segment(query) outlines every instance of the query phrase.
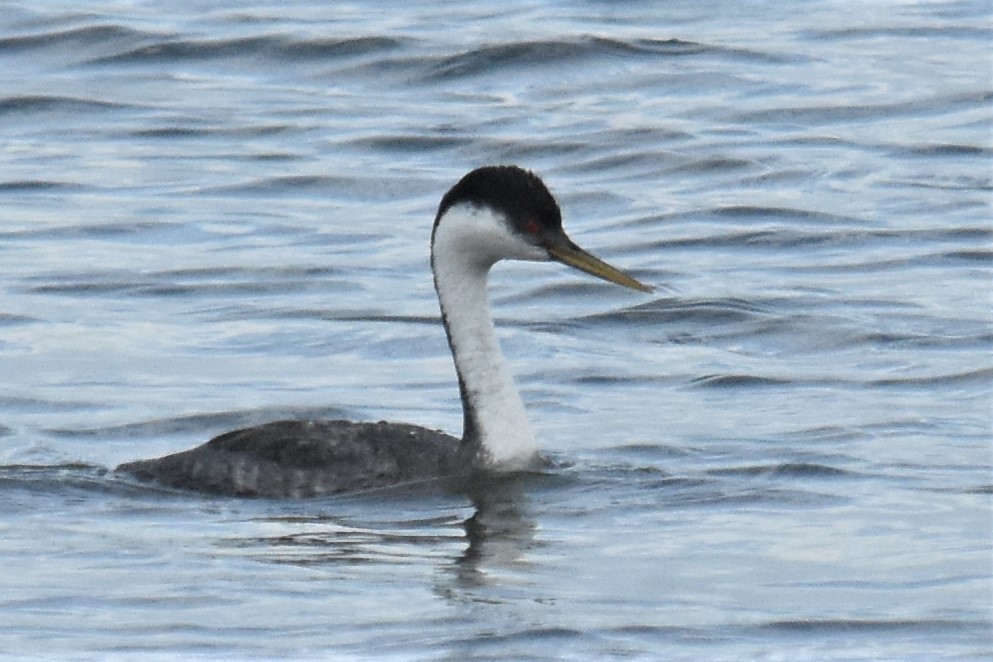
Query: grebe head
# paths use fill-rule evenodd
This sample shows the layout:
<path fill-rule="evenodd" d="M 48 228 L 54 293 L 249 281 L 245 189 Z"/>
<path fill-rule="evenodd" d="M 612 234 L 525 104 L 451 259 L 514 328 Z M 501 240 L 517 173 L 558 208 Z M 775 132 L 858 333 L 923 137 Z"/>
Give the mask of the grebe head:
<path fill-rule="evenodd" d="M 441 252 L 461 254 L 459 260 L 485 272 L 499 259 L 539 261 L 554 260 L 608 281 L 640 291 L 651 292 L 652 288 L 621 272 L 576 245 L 564 232 L 559 206 L 540 178 L 531 172 L 515 166 L 486 166 L 474 170 L 466 175 L 447 192 L 440 203 L 432 234 L 432 258 Z"/>
<path fill-rule="evenodd" d="M 606 280 L 641 291 L 650 291 L 649 287 L 614 268 L 578 247 L 563 231 L 560 208 L 541 180 L 535 174 L 513 166 L 488 166 L 470 172 L 446 193 L 440 204 L 432 232 L 431 263 L 442 316 L 457 371 L 464 414 L 463 447 L 472 454 L 471 463 L 491 469 L 517 469 L 531 466 L 538 454 L 522 400 L 504 366 L 486 302 L 486 280 L 491 266 L 500 259 L 560 262 Z"/>

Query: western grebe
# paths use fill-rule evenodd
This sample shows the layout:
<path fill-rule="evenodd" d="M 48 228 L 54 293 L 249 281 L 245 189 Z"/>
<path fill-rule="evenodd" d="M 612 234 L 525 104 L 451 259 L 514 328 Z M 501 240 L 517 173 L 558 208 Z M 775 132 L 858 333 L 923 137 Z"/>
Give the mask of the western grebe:
<path fill-rule="evenodd" d="M 118 469 L 142 479 L 184 489 L 245 496 L 298 497 L 360 490 L 479 471 L 510 471 L 531 468 L 539 458 L 522 401 L 504 364 L 487 305 L 486 286 L 489 269 L 499 260 L 557 261 L 613 283 L 648 293 L 652 289 L 573 244 L 563 230 L 559 206 L 539 177 L 516 166 L 487 166 L 469 172 L 442 197 L 431 234 L 431 264 L 443 322 L 456 368 L 464 417 L 462 440 L 438 431 L 402 423 L 298 420 L 279 421 L 225 433 L 191 450 L 162 457 L 123 464 Z"/>

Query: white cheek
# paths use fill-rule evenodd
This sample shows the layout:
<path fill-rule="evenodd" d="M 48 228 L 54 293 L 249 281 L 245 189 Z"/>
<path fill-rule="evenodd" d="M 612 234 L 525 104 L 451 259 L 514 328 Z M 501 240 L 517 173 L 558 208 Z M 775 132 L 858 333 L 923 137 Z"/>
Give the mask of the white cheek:
<path fill-rule="evenodd" d="M 494 247 L 498 247 L 499 254 L 497 259 L 504 259 L 528 261 L 547 261 L 550 259 L 546 250 L 540 247 L 529 244 L 505 231 L 504 234 L 498 240 L 500 244 L 494 243 Z"/>
<path fill-rule="evenodd" d="M 500 259 L 510 259 L 532 261 L 546 261 L 550 259 L 545 249 L 530 244 L 524 239 L 513 234 L 502 216 L 489 209 L 466 205 L 456 205 L 448 210 L 440 220 L 435 232 L 434 250 L 436 254 L 442 252 L 452 256 L 459 254 L 466 260 L 477 263 L 486 269 Z"/>

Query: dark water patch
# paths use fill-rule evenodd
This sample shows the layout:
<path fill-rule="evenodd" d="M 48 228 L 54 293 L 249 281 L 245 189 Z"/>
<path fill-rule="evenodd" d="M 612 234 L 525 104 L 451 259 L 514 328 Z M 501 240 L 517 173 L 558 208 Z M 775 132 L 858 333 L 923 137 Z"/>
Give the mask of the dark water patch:
<path fill-rule="evenodd" d="M 660 499 L 679 498 L 685 495 L 696 496 L 713 492 L 718 481 L 713 477 L 697 472 L 675 474 L 670 470 L 698 453 L 693 449 L 684 449 L 663 444 L 638 444 L 626 449 L 611 448 L 594 450 L 591 454 L 573 455 L 569 456 L 549 455 L 547 470 L 524 485 L 529 493 L 544 492 L 547 498 L 561 503 L 577 515 L 590 513 L 593 507 L 613 510 L 622 499 L 629 508 L 643 507 L 656 508 Z"/>
<path fill-rule="evenodd" d="M 993 387 L 993 367 L 966 372 L 928 376 L 913 376 L 862 381 L 853 379 L 819 378 L 780 378 L 739 373 L 706 375 L 691 379 L 687 385 L 696 388 L 732 389 L 775 388 L 789 386 L 794 388 L 807 387 L 827 387 L 843 389 L 850 389 L 861 386 L 865 388 L 922 389 L 930 389 L 940 387 Z M 637 378 L 628 378 L 637 383 Z"/>
<path fill-rule="evenodd" d="M 573 40 L 548 40 L 487 45 L 453 56 L 445 57 L 435 64 L 424 78 L 428 80 L 450 80 L 485 73 L 493 73 L 498 70 L 518 67 L 553 66 L 566 61 L 577 61 L 591 56 L 624 53 L 629 55 L 636 51 L 623 42 L 607 39 L 595 39 L 585 38 Z"/>
<path fill-rule="evenodd" d="M 842 273 L 850 275 L 863 273 L 868 274 L 891 271 L 908 271 L 912 268 L 921 267 L 945 267 L 952 266 L 961 261 L 951 258 L 930 255 L 913 257 L 886 259 L 877 259 L 835 264 L 822 264 L 812 263 L 808 265 L 783 267 L 784 272 L 794 271 L 798 272 L 831 274 Z"/>
<path fill-rule="evenodd" d="M 724 248 L 799 249 L 817 247 L 858 248 L 861 256 L 869 246 L 898 243 L 902 245 L 913 244 L 924 246 L 931 244 L 975 242 L 985 242 L 993 240 L 993 230 L 982 228 L 961 228 L 906 230 L 860 229 L 834 229 L 822 232 L 804 231 L 783 227 L 745 231 L 734 231 L 697 237 L 661 240 L 645 244 L 643 248 L 661 252 L 668 247 L 695 248 Z M 949 251 L 952 255 L 963 253 L 967 259 L 985 261 L 989 252 L 984 249 L 964 249 L 960 251 Z M 907 264 L 911 258 L 896 259 L 887 257 L 867 262 L 862 266 Z M 815 268 L 824 268 L 815 264 Z"/>
<path fill-rule="evenodd" d="M 674 299 L 660 299 L 623 309 L 579 317 L 581 322 L 595 326 L 606 325 L 623 325 L 628 328 L 632 324 L 653 326 L 664 324 L 688 324 L 712 326 L 717 325 L 735 325 L 772 315 L 773 308 L 765 303 L 731 297 L 726 298 L 686 300 Z"/>
<path fill-rule="evenodd" d="M 836 232 L 826 233 L 805 233 L 788 230 L 765 230 L 761 231 L 726 233 L 721 235 L 666 241 L 667 245 L 673 246 L 697 248 L 738 248 L 753 247 L 779 249 L 788 248 L 800 248 L 820 245 L 841 243 L 843 235 Z M 864 237 L 866 233 L 845 233 L 849 235 L 848 242 L 857 241 L 851 234 L 860 235 Z"/>
<path fill-rule="evenodd" d="M 413 184 L 399 180 L 389 181 L 374 175 L 366 177 L 351 176 L 292 175 L 284 175 L 256 179 L 245 183 L 219 186 L 210 186 L 199 189 L 197 193 L 201 195 L 234 196 L 254 195 L 261 196 L 287 196 L 302 195 L 310 197 L 317 196 L 333 200 L 355 200 L 367 203 L 378 201 L 391 202 L 409 192 L 405 189 Z"/>
<path fill-rule="evenodd" d="M 721 249 L 745 247 L 752 245 L 768 244 L 771 238 L 776 237 L 776 232 L 771 230 L 764 231 L 731 232 L 673 239 L 662 239 L 645 243 L 641 247 L 643 251 L 650 254 L 663 253 L 668 249 Z"/>
<path fill-rule="evenodd" d="M 568 164 L 559 169 L 563 172 L 578 174 L 596 173 L 602 178 L 602 173 L 611 172 L 615 178 L 662 176 L 666 172 L 670 172 L 688 163 L 686 159 L 676 158 L 665 152 L 653 149 L 642 149 L 640 145 L 636 147 L 632 146 L 620 153 L 603 153 L 598 151 L 596 155 L 585 158 L 573 158 L 568 160 Z"/>
<path fill-rule="evenodd" d="M 858 474 L 839 468 L 817 463 L 805 462 L 787 462 L 778 464 L 732 467 L 709 470 L 707 474 L 717 476 L 772 477 L 801 478 L 829 478 L 854 477 Z"/>
<path fill-rule="evenodd" d="M 129 44 L 148 39 L 162 39 L 165 35 L 135 29 L 112 24 L 102 24 L 34 34 L 9 36 L 0 38 L 0 55 L 27 50 L 39 50 L 47 53 L 54 49 L 66 48 L 74 50 L 96 46 L 105 46 L 109 44 L 125 42 Z"/>
<path fill-rule="evenodd" d="M 911 419 L 891 420 L 886 422 L 865 424 L 861 429 L 877 438 L 902 438 L 908 436 L 936 436 L 937 431 L 943 426 L 938 421 L 909 418 Z"/>
<path fill-rule="evenodd" d="M 354 147 L 372 150 L 381 150 L 402 153 L 416 153 L 420 152 L 464 147 L 472 143 L 473 139 L 469 137 L 448 135 L 423 135 L 392 135 L 371 137 L 350 141 L 348 144 Z"/>
<path fill-rule="evenodd" d="M 854 579 L 827 580 L 812 582 L 805 582 L 802 584 L 813 588 L 874 589 L 880 589 L 885 590 L 893 587 L 893 582 L 882 579 Z M 959 574 L 936 577 L 926 577 L 914 580 L 910 579 L 901 579 L 900 586 L 907 588 L 928 588 L 961 584 L 984 579 L 983 575 Z"/>
<path fill-rule="evenodd" d="M 201 193 L 238 195 L 244 193 L 257 194 L 290 193 L 312 193 L 316 192 L 327 193 L 338 190 L 349 190 L 354 184 L 353 180 L 337 177 L 310 175 L 287 175 L 259 179 L 249 183 L 202 189 Z"/>
<path fill-rule="evenodd" d="M 519 68 L 552 67 L 587 61 L 591 59 L 649 57 L 665 58 L 695 56 L 717 56 L 734 60 L 748 59 L 778 61 L 779 57 L 769 53 L 745 49 L 736 49 L 676 39 L 621 39 L 593 36 L 581 36 L 570 39 L 551 39 L 532 41 L 524 41 L 482 46 L 454 56 L 447 56 L 431 64 L 423 79 L 427 81 L 444 81 Z"/>
<path fill-rule="evenodd" d="M 881 185 L 897 189 L 903 188 L 942 191 L 984 192 L 993 191 L 993 184 L 988 176 L 984 174 L 979 176 L 962 175 L 940 178 L 935 178 L 929 175 L 925 175 L 921 178 L 913 179 L 894 179 Z M 987 203 L 978 199 L 967 199 L 956 203 L 946 202 L 943 208 L 956 210 L 986 208 Z"/>
<path fill-rule="evenodd" d="M 798 354 L 822 353 L 833 351 L 847 352 L 858 348 L 881 349 L 902 349 L 935 348 L 954 349 L 985 348 L 989 345 L 988 334 L 980 332 L 972 334 L 962 330 L 973 322 L 950 321 L 956 328 L 956 332 L 936 331 L 936 321 L 927 317 L 902 316 L 897 320 L 890 316 L 876 321 L 873 326 L 896 327 L 911 325 L 928 330 L 912 333 L 897 333 L 875 330 L 863 333 L 866 323 L 846 308 L 846 315 L 833 315 L 820 312 L 808 314 L 803 312 L 758 318 L 747 323 L 721 326 L 704 324 L 690 329 L 669 325 L 664 329 L 666 342 L 681 344 L 732 345 L 739 351 L 757 350 L 766 359 L 772 356 L 795 358 Z M 790 303 L 801 310 L 815 310 L 824 306 L 823 302 L 799 296 Z M 860 308 L 858 302 L 850 302 L 849 309 Z M 889 306 L 884 301 L 873 313 Z"/>
<path fill-rule="evenodd" d="M 670 507 L 711 508 L 717 506 L 734 508 L 762 506 L 769 506 L 776 508 L 787 506 L 802 508 L 823 506 L 839 503 L 839 497 L 804 490 L 775 487 L 766 482 L 759 484 L 742 483 L 730 484 L 725 480 L 718 480 L 702 489 L 684 491 L 667 495 L 666 502 Z"/>
<path fill-rule="evenodd" d="M 260 153 L 254 153 L 242 156 L 233 156 L 234 161 L 240 159 L 251 161 L 291 161 L 300 160 L 301 157 L 297 154 L 282 152 L 262 152 Z"/>
<path fill-rule="evenodd" d="M 59 191 L 80 190 L 85 188 L 83 185 L 70 182 L 47 180 L 14 180 L 10 181 L 0 182 L 0 193 L 11 192 L 40 192 Z"/>
<path fill-rule="evenodd" d="M 131 105 L 83 98 L 53 95 L 21 95 L 0 98 L 0 116 L 21 115 L 29 116 L 36 120 L 41 113 L 58 114 L 74 114 L 135 108 Z"/>
<path fill-rule="evenodd" d="M 70 439 L 136 439 L 170 437 L 185 435 L 201 435 L 210 430 L 240 429 L 278 420 L 307 420 L 348 418 L 348 412 L 332 407 L 289 408 L 283 407 L 266 408 L 197 414 L 118 425 L 90 428 L 51 428 L 44 431 L 57 438 Z"/>
<path fill-rule="evenodd" d="M 787 444 L 808 443 L 837 443 L 857 441 L 865 437 L 864 433 L 856 429 L 838 426 L 825 426 L 798 431 L 784 436 Z"/>
<path fill-rule="evenodd" d="M 749 159 L 720 157 L 706 157 L 708 158 L 695 159 L 683 164 L 671 168 L 667 171 L 674 173 L 697 173 L 705 175 L 712 175 L 722 172 L 734 172 L 754 166 L 757 162 Z"/>
<path fill-rule="evenodd" d="M 983 146 L 944 143 L 913 145 L 892 145 L 888 147 L 892 155 L 906 155 L 916 157 L 922 156 L 929 157 L 942 157 L 940 158 L 963 156 L 988 157 L 993 155 L 993 148 Z"/>
<path fill-rule="evenodd" d="M 465 146 L 470 147 L 477 147 L 482 151 L 493 155 L 495 161 L 509 162 L 532 163 L 539 159 L 543 160 L 558 157 L 568 161 L 575 160 L 577 154 L 584 153 L 588 150 L 589 144 L 582 142 L 565 139 L 530 142 L 508 142 L 504 140 L 488 140 L 476 136 Z"/>
<path fill-rule="evenodd" d="M 861 232 L 846 232 L 812 233 L 781 229 L 775 230 L 741 234 L 730 237 L 731 243 L 741 246 L 753 246 L 777 249 L 802 249 L 820 246 L 858 243 L 864 240 L 867 233 Z"/>
<path fill-rule="evenodd" d="M 224 267 L 209 267 L 176 269 L 154 272 L 155 277 L 198 280 L 235 279 L 240 278 L 257 280 L 282 279 L 309 279 L 337 274 L 339 270 L 332 267 L 322 266 L 278 267 L 255 267 L 228 266 Z"/>
<path fill-rule="evenodd" d="M 788 57 L 770 52 L 683 40 L 674 38 L 666 39 L 644 39 L 621 40 L 594 36 L 593 41 L 601 51 L 615 51 L 625 54 L 645 54 L 669 57 L 676 56 L 715 55 L 737 61 L 744 60 L 752 60 L 770 63 L 786 63 L 792 61 L 792 57 Z"/>
<path fill-rule="evenodd" d="M 739 374 L 734 374 L 716 375 L 707 375 L 693 379 L 689 382 L 693 387 L 732 389 L 766 387 L 779 387 L 796 383 L 795 380 L 780 378 L 764 377 L 755 375 Z"/>
<path fill-rule="evenodd" d="M 396 84 L 410 84 L 416 89 L 425 71 L 429 70 L 438 63 L 439 57 L 425 56 L 405 53 L 401 55 L 382 55 L 378 57 L 354 61 L 336 66 L 334 70 L 324 74 L 323 78 L 329 81 L 338 81 L 344 78 L 361 81 L 366 84 L 373 82 Z"/>
<path fill-rule="evenodd" d="M 701 222 L 711 225 L 723 224 L 730 225 L 761 226 L 777 225 L 793 227 L 800 226 L 808 226 L 816 228 L 864 228 L 875 224 L 871 220 L 794 207 L 772 207 L 752 205 L 732 205 L 677 213 L 648 215 L 629 221 L 630 227 L 647 226 L 663 228 L 678 223 L 688 223 Z M 673 240 L 677 243 L 684 240 Z"/>
<path fill-rule="evenodd" d="M 791 224 L 802 223 L 818 226 L 840 226 L 863 225 L 867 222 L 860 218 L 827 213 L 808 209 L 789 207 L 771 207 L 751 205 L 732 205 L 709 210 L 703 214 L 718 221 L 725 220 L 766 222 L 773 220 Z"/>
<path fill-rule="evenodd" d="M 757 187 L 775 186 L 780 187 L 784 187 L 791 183 L 802 184 L 806 182 L 810 179 L 810 173 L 802 169 L 779 169 L 741 177 L 739 181 L 743 185 L 753 185 Z"/>
<path fill-rule="evenodd" d="M 226 59 L 256 59 L 290 61 L 294 62 L 319 61 L 379 53 L 387 53 L 404 45 L 405 41 L 398 38 L 375 36 L 335 39 L 300 40 L 285 35 L 278 34 L 247 37 L 202 40 L 186 39 L 159 42 L 130 49 L 124 52 L 91 59 L 90 64 L 121 64 L 172 63 Z"/>
<path fill-rule="evenodd" d="M 67 463 L 55 465 L 0 465 L 0 494 L 7 498 L 0 498 L 0 504 L 10 498 L 10 493 L 17 491 L 36 493 L 47 493 L 69 489 L 84 489 L 88 491 L 108 492 L 107 469 L 83 463 Z M 0 505 L 0 510 L 6 509 Z"/>
<path fill-rule="evenodd" d="M 297 131 L 301 131 L 300 127 L 289 124 L 240 124 L 236 126 L 217 126 L 211 125 L 195 126 L 197 120 L 190 120 L 188 126 L 171 126 L 150 128 L 131 131 L 128 135 L 141 138 L 166 139 L 200 138 L 205 137 L 239 137 L 243 138 L 264 137 Z M 233 156 L 228 158 L 237 158 Z"/>
<path fill-rule="evenodd" d="M 532 627 L 512 632 L 477 634 L 470 639 L 454 642 L 459 648 L 471 645 L 472 657 L 479 659 L 508 659 L 508 652 L 520 650 L 517 646 L 522 646 L 527 649 L 555 650 L 569 658 L 568 652 L 579 652 L 574 648 L 582 642 L 590 642 L 593 637 L 588 633 L 566 627 Z M 512 652 L 509 658 L 517 657 Z"/>
<path fill-rule="evenodd" d="M 876 635 L 888 633 L 905 633 L 917 635 L 923 638 L 941 632 L 981 628 L 988 631 L 989 624 L 964 621 L 933 619 L 882 620 L 866 619 L 811 619 L 809 620 L 794 620 L 776 621 L 755 627 L 762 630 L 774 630 L 783 634 L 808 635 L 842 635 L 859 634 Z"/>
<path fill-rule="evenodd" d="M 202 128 L 182 127 L 165 127 L 159 128 L 133 131 L 130 135 L 142 138 L 166 138 L 170 139 L 181 138 L 202 137 L 210 134 L 210 130 Z"/>
<path fill-rule="evenodd" d="M 578 144 L 589 147 L 591 143 L 602 143 L 606 145 L 644 145 L 677 143 L 684 145 L 693 141 L 695 136 L 692 132 L 673 127 L 662 125 L 647 125 L 643 126 L 607 126 L 601 127 L 594 131 L 585 131 L 573 136 L 578 140 Z"/>
<path fill-rule="evenodd" d="M 993 241 L 993 228 L 987 227 L 957 227 L 933 231 L 936 239 L 943 240 L 964 240 L 987 241 Z"/>
<path fill-rule="evenodd" d="M 202 294 L 206 291 L 222 296 L 237 294 L 246 295 L 254 295 L 281 290 L 262 283 L 187 285 L 161 283 L 148 280 L 144 277 L 129 272 L 122 274 L 87 274 L 88 280 L 80 280 L 78 275 L 70 277 L 49 277 L 45 279 L 64 282 L 52 282 L 27 288 L 27 292 L 32 294 L 55 295 L 75 297 L 101 297 L 112 296 L 116 298 L 122 296 L 177 297 Z"/>
<path fill-rule="evenodd" d="M 585 374 L 576 376 L 571 379 L 563 377 L 564 382 L 581 385 L 598 387 L 644 385 L 669 385 L 678 383 L 677 379 L 673 377 L 657 375 L 632 375 L 616 376 L 597 374 Z"/>
<path fill-rule="evenodd" d="M 219 297 L 285 293 L 338 287 L 338 270 L 330 267 L 212 267 L 200 269 L 186 269 L 141 273 L 128 270 L 46 274 L 24 279 L 28 283 L 35 283 L 24 290 L 33 294 L 80 296 L 100 296 L 189 297 Z"/>
<path fill-rule="evenodd" d="M 894 258 L 883 258 L 831 265 L 813 264 L 801 267 L 788 267 L 792 269 L 823 271 L 849 271 L 853 272 L 864 271 L 881 271 L 897 269 L 904 270 L 915 268 L 952 267 L 963 264 L 981 266 L 988 266 L 993 260 L 993 252 L 981 249 L 958 250 L 931 252 Z M 888 240 L 892 242 L 896 242 L 897 236 L 888 237 L 877 236 L 876 239 Z"/>
<path fill-rule="evenodd" d="M 820 299 L 811 299 L 797 294 L 790 298 L 766 298 L 743 299 L 738 297 L 689 299 L 660 298 L 647 303 L 579 317 L 568 324 L 566 328 L 573 328 L 578 324 L 593 328 L 622 325 L 629 330 L 632 325 L 643 326 L 656 326 L 665 325 L 668 329 L 683 326 L 697 326 L 712 330 L 718 327 L 732 327 L 736 331 L 750 334 L 781 330 L 789 331 L 797 327 L 814 327 L 824 324 L 824 317 L 813 318 L 806 312 L 822 304 Z M 887 305 L 886 301 L 855 302 L 851 306 L 875 310 L 881 305 Z M 789 312 L 797 310 L 799 314 L 786 316 Z"/>
<path fill-rule="evenodd" d="M 993 386 L 993 368 L 986 368 L 976 370 L 957 373 L 918 377 L 909 377 L 882 379 L 868 382 L 866 386 L 888 388 L 926 388 L 944 386 L 965 386 L 978 385 Z"/>
<path fill-rule="evenodd" d="M 21 396 L 0 395 L 0 411 L 7 411 L 23 413 L 41 413 L 45 414 L 87 411 L 100 408 L 104 405 L 95 402 L 60 400 L 45 400 L 38 398 L 25 397 Z"/>
<path fill-rule="evenodd" d="M 395 315 L 372 312 L 357 314 L 353 311 L 337 312 L 333 310 L 319 309 L 298 309 L 275 311 L 270 316 L 281 319 L 304 319 L 341 322 L 376 323 L 407 325 L 425 325 L 441 329 L 441 320 L 440 315 Z"/>
<path fill-rule="evenodd" d="M 0 312 L 0 326 L 6 327 L 32 323 L 39 321 L 37 318 L 21 315 Z"/>
<path fill-rule="evenodd" d="M 185 232 L 188 237 L 188 228 L 181 228 L 172 223 L 149 221 L 136 221 L 132 222 L 118 222 L 97 224 L 65 225 L 35 229 L 4 231 L 0 230 L 0 240 L 6 241 L 17 240 L 30 240 L 75 241 L 83 239 L 101 240 L 114 239 L 130 240 L 139 237 L 150 241 L 162 239 L 173 233 Z M 67 273 L 66 277 L 73 277 Z"/>
<path fill-rule="evenodd" d="M 841 123 L 890 119 L 909 116 L 918 118 L 959 111 L 964 108 L 981 108 L 993 98 L 993 92 L 969 92 L 954 95 L 940 96 L 889 103 L 846 105 L 814 105 L 803 107 L 777 108 L 739 112 L 729 116 L 728 120 L 748 124 L 759 124 L 768 122 L 794 124 L 809 129 L 810 125 Z"/>
<path fill-rule="evenodd" d="M 988 44 L 993 37 L 993 29 L 971 25 L 935 25 L 931 26 L 917 25 L 909 26 L 872 26 L 829 29 L 806 30 L 801 33 L 804 38 L 828 41 L 857 41 L 883 38 L 902 39 L 906 38 L 963 40 L 968 39 L 981 40 Z"/>
<path fill-rule="evenodd" d="M 66 463 L 47 465 L 0 465 L 0 513 L 15 516 L 21 513 L 34 513 L 51 505 L 51 498 L 57 499 L 60 509 L 98 500 L 100 509 L 108 506 L 107 497 L 117 497 L 135 511 L 140 509 L 136 502 L 150 497 L 156 500 L 166 498 L 175 503 L 176 498 L 190 498 L 189 494 L 153 485 L 139 483 L 125 475 L 120 475 L 107 468 L 83 463 Z"/>
<path fill-rule="evenodd" d="M 410 45 L 410 40 L 396 37 L 374 36 L 357 37 L 340 39 L 310 39 L 285 41 L 277 51 L 280 56 L 292 60 L 320 60 L 351 57 L 362 55 L 387 53 Z"/>
<path fill-rule="evenodd" d="M 937 256 L 941 262 L 949 260 L 955 261 L 976 262 L 993 262 L 993 251 L 987 250 L 963 250 L 959 251 L 953 251 L 942 253 Z"/>
<path fill-rule="evenodd" d="M 304 291 L 316 287 L 325 287 L 332 278 L 338 274 L 338 270 L 328 267 L 242 267 L 172 270 L 148 274 L 146 281 L 136 290 L 137 294 L 149 296 L 216 296 L 221 297 L 251 294 L 268 294 Z"/>
<path fill-rule="evenodd" d="M 75 297 L 82 297 L 127 294 L 141 294 L 157 296 L 178 296 L 184 293 L 182 288 L 163 286 L 150 286 L 137 284 L 130 281 L 106 282 L 81 282 L 41 285 L 26 289 L 31 294 L 44 294 L 65 295 Z M 248 293 L 258 293 L 253 290 Z"/>
<path fill-rule="evenodd" d="M 295 292 L 327 287 L 336 271 L 332 268 L 318 267 L 273 268 L 267 267 L 234 267 L 174 270 L 148 273 L 136 273 L 132 271 L 114 271 L 85 273 L 51 274 L 34 277 L 28 281 L 44 281 L 26 289 L 32 294 L 63 295 L 78 297 L 135 296 L 158 298 L 193 297 L 238 297 Z"/>
<path fill-rule="evenodd" d="M 636 460 L 665 460 L 696 455 L 694 451 L 683 447 L 657 443 L 632 443 L 613 447 L 605 452 L 611 457 L 616 456 Z"/>

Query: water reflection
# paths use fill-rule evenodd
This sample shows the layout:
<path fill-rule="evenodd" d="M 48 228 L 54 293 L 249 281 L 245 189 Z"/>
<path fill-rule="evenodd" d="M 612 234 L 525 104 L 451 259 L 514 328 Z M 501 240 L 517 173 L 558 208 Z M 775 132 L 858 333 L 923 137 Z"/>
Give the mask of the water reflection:
<path fill-rule="evenodd" d="M 525 552 L 536 545 L 537 524 L 528 497 L 527 487 L 539 476 L 534 474 L 517 474 L 509 476 L 489 476 L 477 478 L 467 492 L 475 507 L 475 513 L 464 522 L 467 547 L 455 565 L 456 576 L 460 583 L 468 586 L 487 583 L 489 570 L 520 565 Z"/>
<path fill-rule="evenodd" d="M 528 496 L 541 474 L 518 474 L 507 476 L 466 476 L 441 484 L 416 485 L 330 499 L 291 502 L 231 500 L 228 504 L 236 509 L 260 507 L 265 511 L 245 518 L 252 531 L 223 538 L 218 547 L 270 563 L 313 567 L 325 566 L 341 573 L 348 567 L 382 565 L 386 578 L 392 573 L 404 574 L 419 569 L 455 577 L 458 587 L 478 586 L 489 582 L 493 571 L 521 566 L 523 555 L 536 544 L 537 523 Z"/>

